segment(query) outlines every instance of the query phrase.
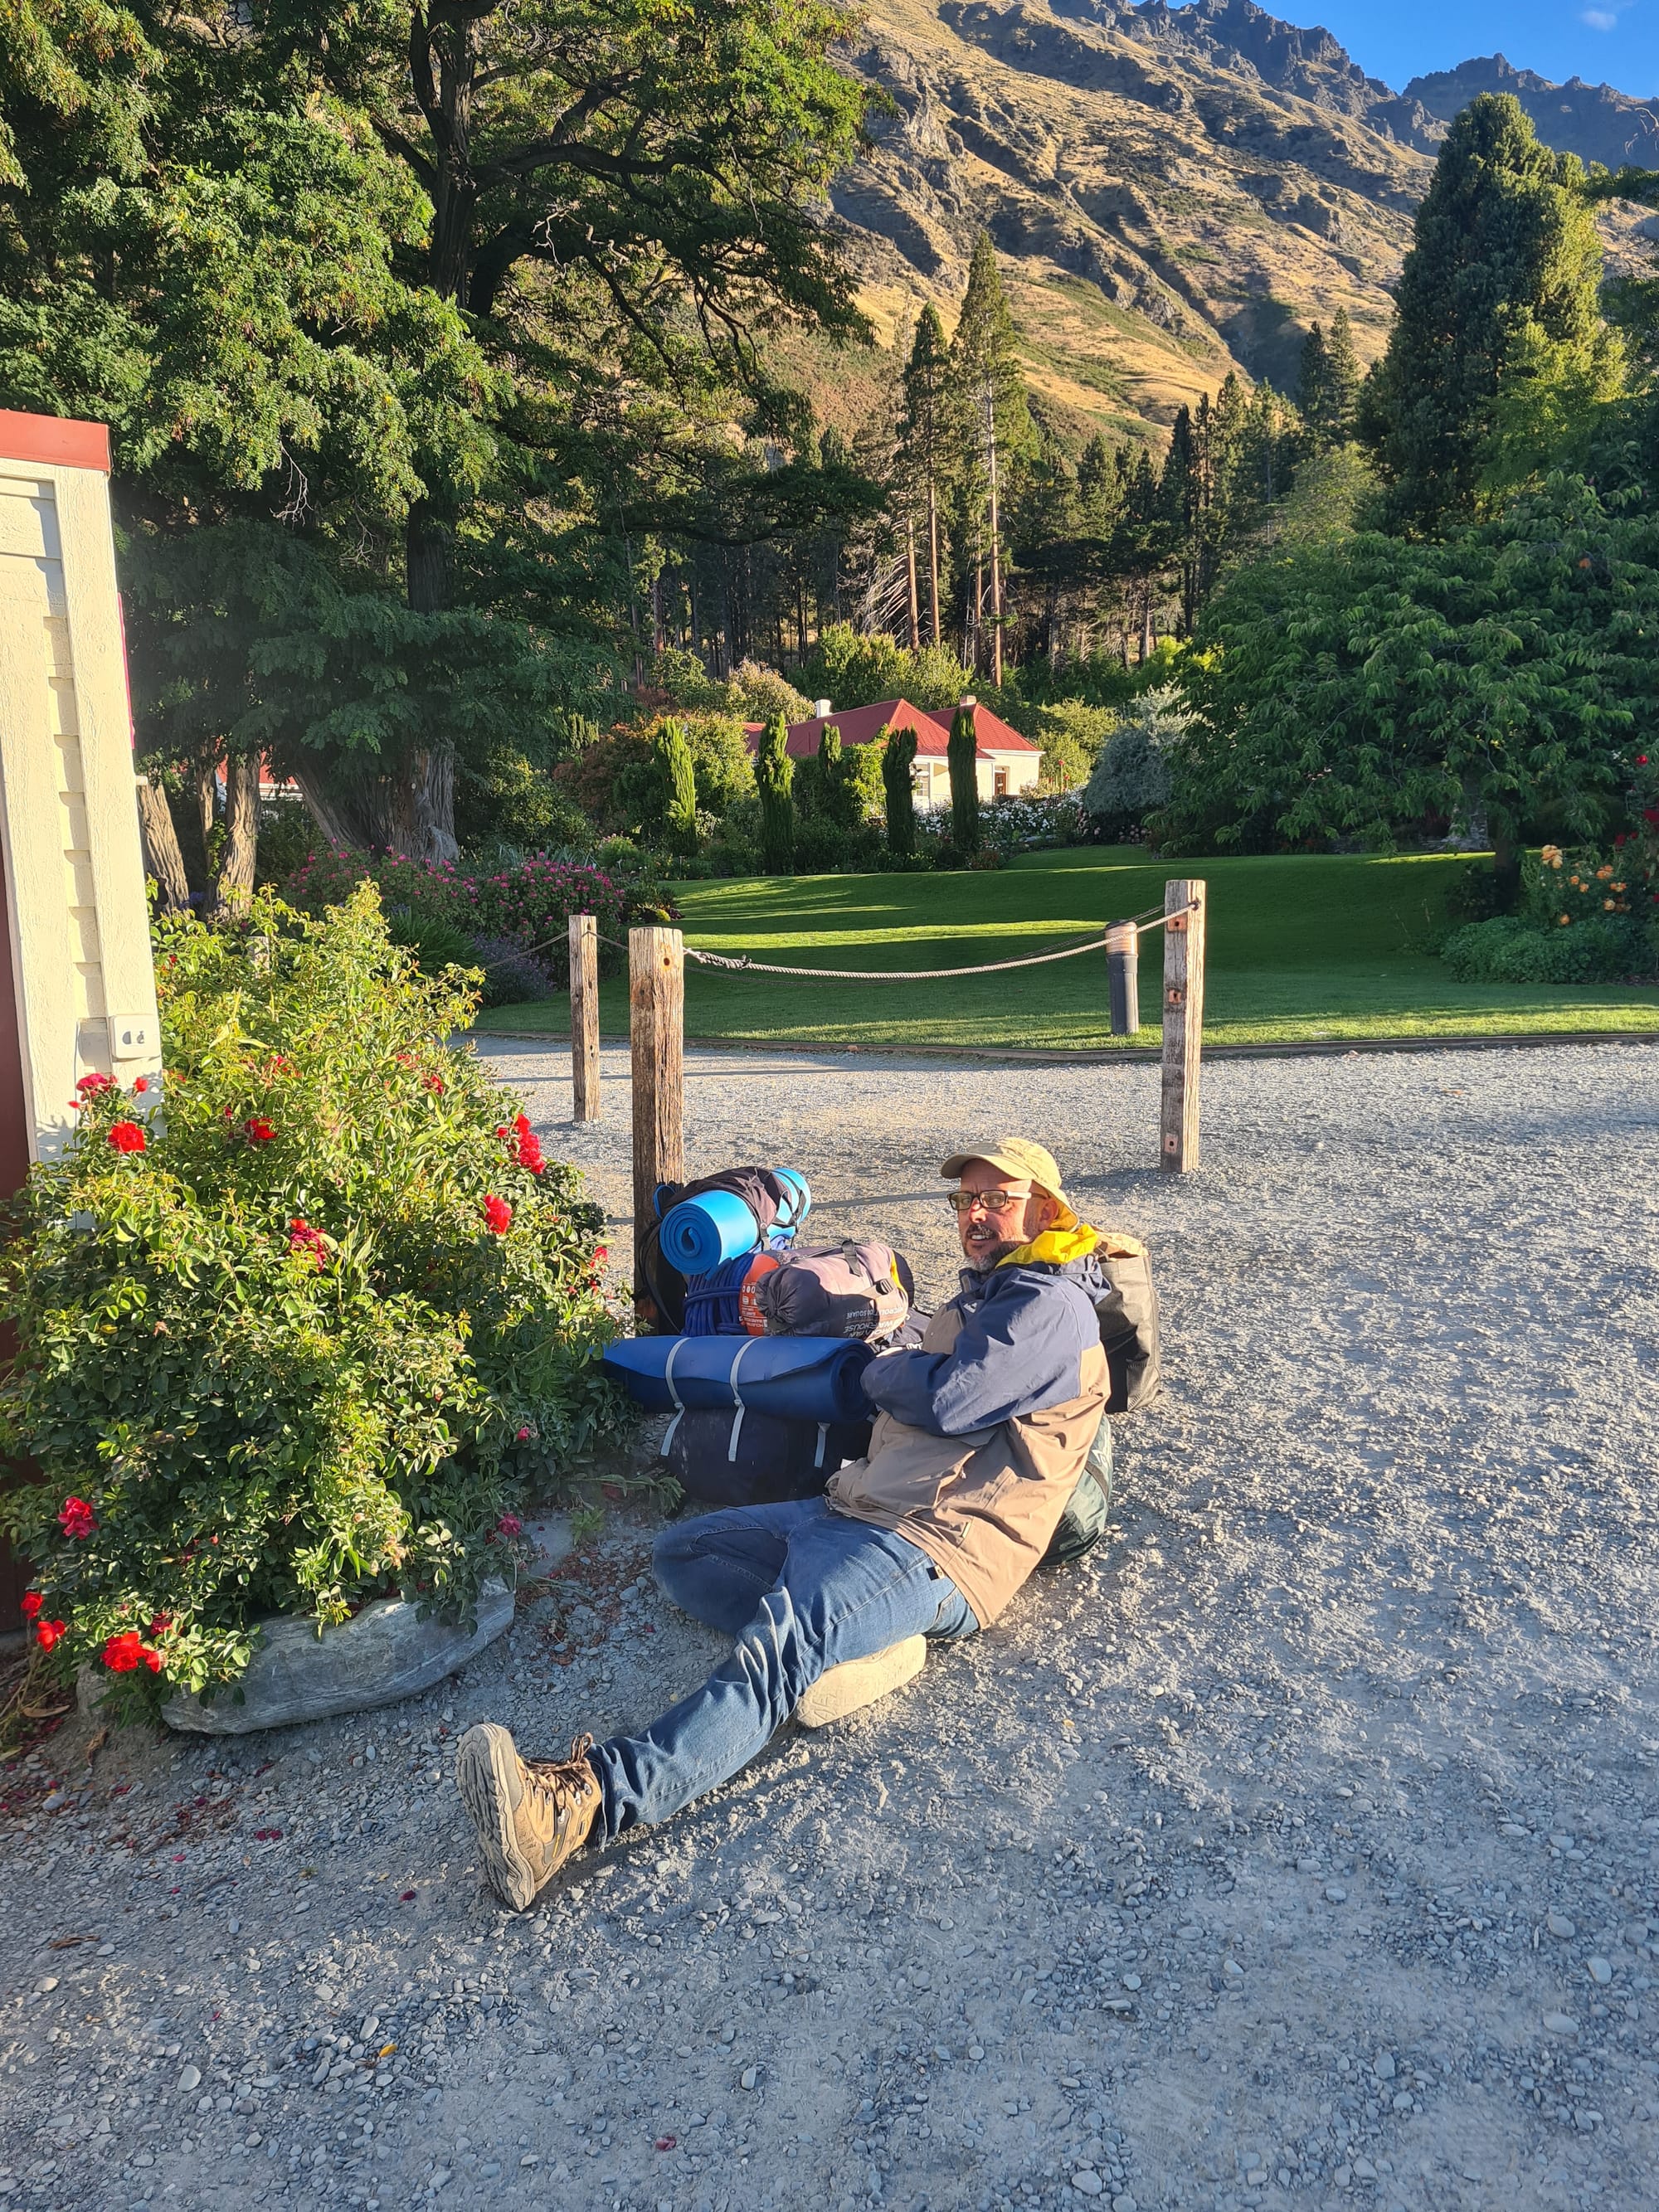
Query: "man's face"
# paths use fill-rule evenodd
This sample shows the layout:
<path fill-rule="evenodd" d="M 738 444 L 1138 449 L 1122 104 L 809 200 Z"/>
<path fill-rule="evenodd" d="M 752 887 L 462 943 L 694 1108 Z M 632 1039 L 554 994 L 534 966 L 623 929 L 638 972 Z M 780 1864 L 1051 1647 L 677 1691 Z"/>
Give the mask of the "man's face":
<path fill-rule="evenodd" d="M 1047 1194 L 1034 1190 L 1029 1178 L 1012 1176 L 988 1163 L 975 1160 L 964 1166 L 959 1180 L 958 1199 L 974 1198 L 972 1205 L 958 1205 L 957 1218 L 962 1249 L 972 1266 L 981 1270 L 995 1266 L 1006 1255 L 1041 1233 L 1060 1213 L 1058 1203 Z"/>

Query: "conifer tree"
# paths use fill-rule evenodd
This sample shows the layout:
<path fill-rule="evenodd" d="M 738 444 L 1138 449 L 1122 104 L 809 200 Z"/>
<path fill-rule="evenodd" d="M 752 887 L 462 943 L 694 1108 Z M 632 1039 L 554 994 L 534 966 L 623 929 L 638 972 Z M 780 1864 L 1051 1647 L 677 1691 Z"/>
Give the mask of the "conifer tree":
<path fill-rule="evenodd" d="M 769 874 L 791 874 L 794 869 L 795 811 L 793 792 L 794 764 L 787 750 L 788 726 L 781 712 L 767 723 L 757 751 L 755 769 L 760 810 L 763 867 Z"/>
<path fill-rule="evenodd" d="M 903 381 L 904 412 L 901 428 L 902 445 L 908 469 L 925 495 L 931 641 L 936 647 L 941 644 L 939 515 L 942 486 L 950 469 L 950 362 L 943 325 L 931 301 L 921 312 Z"/>
<path fill-rule="evenodd" d="M 958 707 L 951 724 L 947 750 L 951 807 L 951 841 L 958 854 L 966 857 L 980 851 L 981 840 L 977 770 L 977 740 L 974 700 L 965 697 Z"/>
<path fill-rule="evenodd" d="M 1333 442 L 1346 443 L 1353 434 L 1356 410 L 1362 376 L 1346 307 L 1338 307 L 1326 338 L 1330 397 L 1330 428 Z"/>
<path fill-rule="evenodd" d="M 1332 412 L 1332 368 L 1330 351 L 1322 324 L 1316 319 L 1304 339 L 1299 357 L 1295 402 L 1304 421 L 1312 451 L 1322 452 L 1330 444 L 1330 419 Z"/>
<path fill-rule="evenodd" d="M 1001 683 L 1002 561 L 1000 507 L 1009 467 L 1035 458 L 1038 443 L 1028 410 L 1014 328 L 988 231 L 981 229 L 975 238 L 959 321 L 950 349 L 951 385 L 957 430 L 963 453 L 974 458 L 966 473 L 968 504 L 989 578 L 989 617 L 992 630 L 991 672 L 994 682 Z M 976 643 L 981 591 L 976 577 L 972 629 Z"/>
<path fill-rule="evenodd" d="M 664 821 L 671 849 L 687 856 L 696 853 L 698 842 L 695 765 L 685 725 L 676 719 L 667 719 L 659 726 L 655 742 L 656 765 L 665 792 Z"/>
<path fill-rule="evenodd" d="M 915 803 L 912 769 L 918 746 L 914 730 L 894 732 L 884 726 L 880 735 L 883 744 L 881 764 L 885 805 L 886 841 L 890 851 L 897 858 L 909 858 L 915 848 Z"/>
<path fill-rule="evenodd" d="M 1385 516 L 1396 533 L 1435 537 L 1474 514 L 1490 438 L 1497 425 L 1506 382 L 1524 383 L 1544 407 L 1553 382 L 1569 377 L 1603 389 L 1617 383 L 1619 351 L 1599 314 L 1601 246 L 1583 192 L 1583 173 L 1575 156 L 1557 155 L 1539 143 L 1529 119 L 1511 94 L 1481 94 L 1454 119 L 1414 222 L 1413 242 L 1402 268 L 1389 346 L 1367 387 L 1363 428 L 1386 486 Z"/>

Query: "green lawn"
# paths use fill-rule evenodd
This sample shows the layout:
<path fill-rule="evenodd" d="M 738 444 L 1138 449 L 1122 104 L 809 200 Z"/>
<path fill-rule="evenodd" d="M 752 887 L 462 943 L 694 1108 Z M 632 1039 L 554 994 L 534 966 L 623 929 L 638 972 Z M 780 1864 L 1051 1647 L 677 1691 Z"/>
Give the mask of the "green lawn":
<path fill-rule="evenodd" d="M 1209 884 L 1206 1037 L 1216 1043 L 1587 1030 L 1659 1030 L 1659 988 L 1613 986 L 1558 988 L 1458 984 L 1426 950 L 1459 858 L 1276 857 L 1151 864 L 1135 848 L 1100 848 L 1026 855 L 1000 873 L 764 878 L 690 884 L 678 888 L 687 943 L 714 951 L 854 970 L 966 965 L 1056 947 L 1162 900 L 1164 878 L 1186 868 Z M 690 1036 L 901 1046 L 1092 1048 L 1110 1045 L 1104 953 L 1031 969 L 951 981 L 858 985 L 743 975 L 686 966 L 686 1030 Z M 562 1000 L 493 1010 L 479 1018 L 478 1030 L 566 1031 L 568 1004 Z M 1162 933 L 1145 941 L 1141 976 L 1142 1029 L 1136 1043 L 1158 1042 Z M 608 1036 L 627 1034 L 627 986 L 619 975 L 601 989 L 602 1028 Z"/>

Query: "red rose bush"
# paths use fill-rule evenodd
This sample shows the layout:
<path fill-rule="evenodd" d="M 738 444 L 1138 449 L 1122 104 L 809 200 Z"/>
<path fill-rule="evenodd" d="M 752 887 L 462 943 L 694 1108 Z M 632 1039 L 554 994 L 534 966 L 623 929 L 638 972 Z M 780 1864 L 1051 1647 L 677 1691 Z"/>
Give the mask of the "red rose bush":
<path fill-rule="evenodd" d="M 544 1490 L 610 1416 L 613 1400 L 591 1363 L 614 1330 L 595 1285 L 599 1215 L 570 1166 L 545 1158 L 532 1130 L 471 1053 L 443 1042 L 469 1022 L 476 1002 L 459 975 L 429 980 L 388 938 L 374 887 L 364 884 L 341 908 L 309 918 L 264 895 L 243 919 L 213 927 L 189 920 L 157 926 L 165 1077 L 137 1091 L 105 1080 L 80 1086 L 77 1134 L 62 1159 L 34 1170 L 0 1267 L 20 1349 L 0 1389 L 0 1451 L 33 1460 L 38 1478 L 0 1497 L 6 1525 L 38 1571 L 24 1611 L 38 1645 L 151 1697 L 233 1682 L 252 1656 L 263 1615 L 308 1613 L 324 1626 L 393 1591 L 465 1620 L 486 1577 L 512 1571 L 520 1510 L 532 1483 Z"/>

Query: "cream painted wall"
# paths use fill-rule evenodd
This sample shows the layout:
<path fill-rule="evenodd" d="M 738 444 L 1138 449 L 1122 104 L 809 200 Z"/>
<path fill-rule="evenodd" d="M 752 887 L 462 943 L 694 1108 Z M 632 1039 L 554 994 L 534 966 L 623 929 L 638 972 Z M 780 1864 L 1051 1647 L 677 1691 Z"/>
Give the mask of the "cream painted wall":
<path fill-rule="evenodd" d="M 69 1103 L 82 1074 L 109 1073 L 124 1085 L 160 1070 L 159 1035 L 106 479 L 96 470 L 0 459 L 0 827 L 9 896 L 10 951 L 20 1018 L 32 1157 L 46 1159 L 59 1152 L 75 1119 Z"/>

